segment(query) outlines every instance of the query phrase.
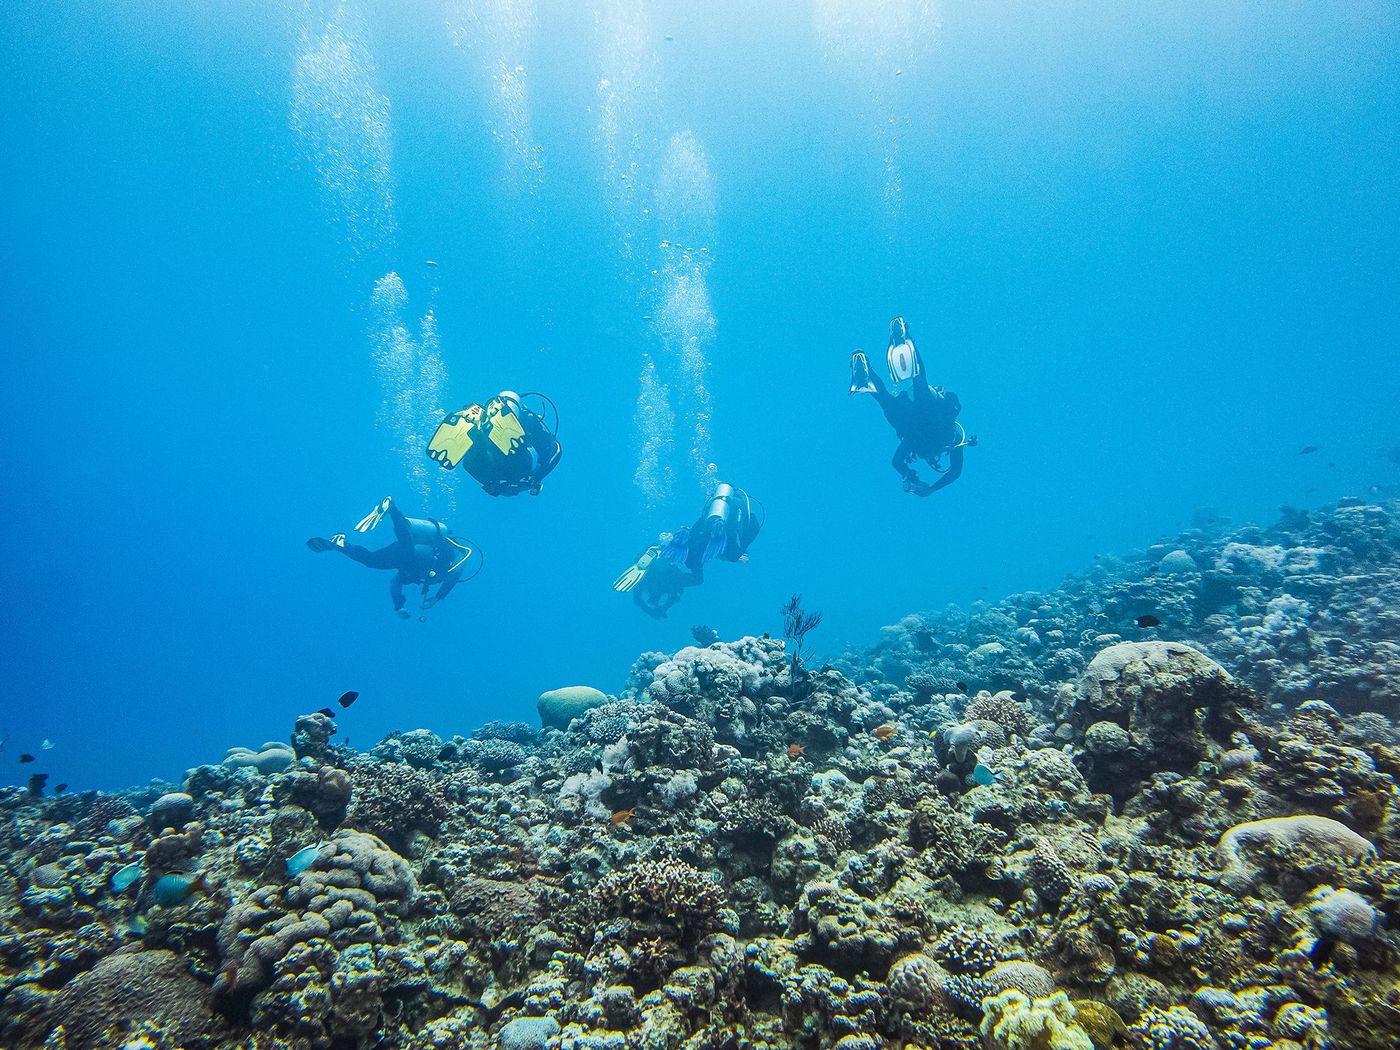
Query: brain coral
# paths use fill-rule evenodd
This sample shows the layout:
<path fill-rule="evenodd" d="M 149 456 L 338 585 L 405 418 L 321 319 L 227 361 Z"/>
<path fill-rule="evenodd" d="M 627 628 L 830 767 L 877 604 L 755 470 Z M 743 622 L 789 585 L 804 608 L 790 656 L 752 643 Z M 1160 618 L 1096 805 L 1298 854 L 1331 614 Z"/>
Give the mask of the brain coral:
<path fill-rule="evenodd" d="M 1310 855 L 1315 858 L 1343 861 L 1358 861 L 1374 857 L 1377 850 L 1372 843 L 1335 820 L 1315 815 L 1267 818 L 1238 825 L 1225 832 L 1217 847 L 1217 859 L 1223 869 L 1222 878 L 1226 885 L 1237 892 L 1248 892 L 1262 880 L 1265 868 L 1260 861 L 1270 855 L 1292 857 L 1296 863 Z"/>
<path fill-rule="evenodd" d="M 203 1036 L 211 1018 L 209 988 L 190 975 L 186 963 L 173 952 L 162 950 L 113 954 L 68 984 L 54 1002 L 54 1018 L 62 1023 L 68 1050 L 121 1045 L 115 1034 L 134 1031 L 138 1026 L 149 1025 L 160 1031 L 172 1046 L 182 1046 Z"/>

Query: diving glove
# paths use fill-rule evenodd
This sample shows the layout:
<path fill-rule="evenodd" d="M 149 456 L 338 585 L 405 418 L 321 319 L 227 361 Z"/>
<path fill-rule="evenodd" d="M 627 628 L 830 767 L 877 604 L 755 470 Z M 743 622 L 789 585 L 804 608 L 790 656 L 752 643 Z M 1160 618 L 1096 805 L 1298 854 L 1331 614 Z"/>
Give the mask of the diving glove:
<path fill-rule="evenodd" d="M 850 393 L 875 393 L 876 388 L 871 379 L 868 360 L 864 352 L 859 350 L 854 352 L 851 357 L 851 376 Z"/>
<path fill-rule="evenodd" d="M 614 590 L 620 593 L 625 593 L 630 591 L 641 581 L 652 564 L 659 555 L 660 551 L 658 546 L 652 546 L 625 572 L 613 583 Z"/>
<path fill-rule="evenodd" d="M 385 497 L 373 510 L 356 524 L 355 531 L 361 533 L 365 533 L 374 530 L 388 511 L 392 504 L 392 497 Z"/>

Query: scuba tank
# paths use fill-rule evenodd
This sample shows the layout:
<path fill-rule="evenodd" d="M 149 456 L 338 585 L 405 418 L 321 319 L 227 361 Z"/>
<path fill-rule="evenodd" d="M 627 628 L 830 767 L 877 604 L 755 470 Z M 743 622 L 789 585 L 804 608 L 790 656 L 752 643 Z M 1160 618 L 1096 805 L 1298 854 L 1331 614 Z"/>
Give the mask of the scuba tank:
<path fill-rule="evenodd" d="M 702 514 L 701 523 L 710 533 L 704 560 L 721 554 L 729 561 L 737 561 L 745 552 L 762 527 L 762 521 L 755 519 L 751 499 L 746 492 L 720 482 Z"/>

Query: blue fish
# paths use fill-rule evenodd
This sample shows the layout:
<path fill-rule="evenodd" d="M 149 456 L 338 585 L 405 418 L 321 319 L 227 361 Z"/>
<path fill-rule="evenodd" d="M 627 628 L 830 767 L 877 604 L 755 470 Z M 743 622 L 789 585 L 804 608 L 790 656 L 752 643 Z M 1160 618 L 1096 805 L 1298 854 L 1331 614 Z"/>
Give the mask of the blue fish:
<path fill-rule="evenodd" d="M 985 765 L 981 763 L 977 763 L 973 771 L 972 777 L 975 784 L 982 786 L 989 786 L 998 782 L 997 774 Z"/>
<path fill-rule="evenodd" d="M 110 882 L 111 887 L 114 891 L 119 893 L 125 890 L 142 877 L 142 867 L 141 862 L 133 862 L 120 869 L 111 877 Z"/>
<path fill-rule="evenodd" d="M 320 844 L 302 848 L 285 861 L 288 878 L 295 878 L 308 869 L 318 858 L 321 848 Z"/>
<path fill-rule="evenodd" d="M 157 880 L 151 891 L 151 898 L 154 903 L 164 906 L 171 906 L 181 903 L 194 892 L 204 889 L 204 876 L 181 873 L 169 873 Z"/>

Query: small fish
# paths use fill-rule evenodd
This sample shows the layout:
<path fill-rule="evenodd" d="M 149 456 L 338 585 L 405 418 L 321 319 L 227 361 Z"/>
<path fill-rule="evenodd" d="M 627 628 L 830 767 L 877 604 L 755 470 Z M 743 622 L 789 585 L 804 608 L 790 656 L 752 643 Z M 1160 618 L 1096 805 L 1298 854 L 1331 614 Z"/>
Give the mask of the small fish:
<path fill-rule="evenodd" d="M 135 915 L 127 919 L 124 925 L 124 932 L 131 936 L 138 937 L 144 937 L 150 924 L 144 915 Z"/>
<path fill-rule="evenodd" d="M 114 892 L 121 893 L 142 877 L 142 863 L 134 862 L 118 870 L 110 879 L 110 885 Z"/>
<path fill-rule="evenodd" d="M 1315 453 L 1319 450 L 1319 446 L 1313 445 L 1307 445 L 1300 450 L 1299 455 L 1307 455 Z"/>
<path fill-rule="evenodd" d="M 171 906 L 181 903 L 194 893 L 202 891 L 206 888 L 204 874 L 192 875 L 184 873 L 170 873 L 159 878 L 151 889 L 151 899 L 158 905 Z"/>
<path fill-rule="evenodd" d="M 998 782 L 998 777 L 990 768 L 981 763 L 977 763 L 974 768 L 972 775 L 974 783 L 981 786 L 988 786 Z"/>
<path fill-rule="evenodd" d="M 28 753 L 23 753 L 19 755 L 19 764 L 25 764 L 35 762 L 35 756 Z"/>
<path fill-rule="evenodd" d="M 431 267 L 438 267 L 438 262 L 432 259 L 424 260 L 424 265 Z"/>
<path fill-rule="evenodd" d="M 620 826 L 625 824 L 635 816 L 635 809 L 630 808 L 617 811 L 611 814 L 609 819 L 611 824 L 615 826 Z"/>
<path fill-rule="evenodd" d="M 49 773 L 36 773 L 30 776 L 28 783 L 28 790 L 31 796 L 42 796 L 46 784 L 49 776 Z"/>
<path fill-rule="evenodd" d="M 335 713 L 333 710 L 328 707 L 324 707 L 315 712 L 329 718 L 333 717 Z"/>
<path fill-rule="evenodd" d="M 1151 614 L 1146 614 L 1136 617 L 1135 621 L 1138 627 L 1145 629 L 1161 626 L 1162 622 L 1159 618 Z"/>
<path fill-rule="evenodd" d="M 45 738 L 40 745 L 42 750 L 52 750 L 55 746 L 50 739 Z"/>
<path fill-rule="evenodd" d="M 60 783 L 55 786 L 55 794 L 62 794 L 67 790 L 69 785 L 66 783 Z"/>
<path fill-rule="evenodd" d="M 287 874 L 290 878 L 296 878 L 310 867 L 319 856 L 321 848 L 319 844 L 301 849 L 288 858 L 285 863 Z"/>
<path fill-rule="evenodd" d="M 786 750 L 787 756 L 792 759 L 805 755 L 805 746 L 797 744 L 789 744 Z"/>
<path fill-rule="evenodd" d="M 966 694 L 969 688 L 966 682 L 959 681 L 954 683 L 961 693 Z"/>
<path fill-rule="evenodd" d="M 884 724 L 879 726 L 872 730 L 872 735 L 883 742 L 895 736 L 898 731 L 896 727 L 888 724 Z"/>
<path fill-rule="evenodd" d="M 346 692 L 338 698 L 338 702 L 341 707 L 347 709 L 356 701 L 359 695 L 358 691 L 351 690 Z"/>

